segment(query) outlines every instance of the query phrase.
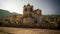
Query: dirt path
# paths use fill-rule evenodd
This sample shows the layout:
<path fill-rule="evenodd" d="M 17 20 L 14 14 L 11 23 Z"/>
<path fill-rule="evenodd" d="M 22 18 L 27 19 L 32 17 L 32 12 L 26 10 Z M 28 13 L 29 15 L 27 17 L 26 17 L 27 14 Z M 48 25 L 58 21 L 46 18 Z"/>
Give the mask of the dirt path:
<path fill-rule="evenodd" d="M 59 30 L 55 30 L 43 29 L 37 29 L 25 28 L 17 28 L 5 27 L 0 27 L 0 34 L 60 34 L 60 31 Z"/>

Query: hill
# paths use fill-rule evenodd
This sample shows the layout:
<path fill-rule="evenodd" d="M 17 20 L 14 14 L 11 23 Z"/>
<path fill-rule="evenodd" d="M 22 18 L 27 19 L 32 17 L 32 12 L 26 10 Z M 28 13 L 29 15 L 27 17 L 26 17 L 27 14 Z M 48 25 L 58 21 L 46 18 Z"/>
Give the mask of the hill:
<path fill-rule="evenodd" d="M 7 10 L 0 9 L 0 20 L 3 20 L 1 19 L 9 15 L 11 13 Z"/>

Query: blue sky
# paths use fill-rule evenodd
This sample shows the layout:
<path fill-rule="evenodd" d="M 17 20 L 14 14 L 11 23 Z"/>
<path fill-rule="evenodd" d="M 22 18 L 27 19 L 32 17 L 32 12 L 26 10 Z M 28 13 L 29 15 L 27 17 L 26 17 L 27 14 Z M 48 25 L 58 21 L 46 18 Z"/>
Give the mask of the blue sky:
<path fill-rule="evenodd" d="M 16 12 L 22 14 L 23 14 L 23 6 L 28 4 L 29 3 L 34 6 L 34 10 L 39 8 L 40 9 L 42 10 L 42 14 L 46 15 L 44 14 L 48 15 L 49 14 L 60 14 L 60 0 L 0 0 L 0 9 L 8 10 L 8 11 L 12 12 Z"/>

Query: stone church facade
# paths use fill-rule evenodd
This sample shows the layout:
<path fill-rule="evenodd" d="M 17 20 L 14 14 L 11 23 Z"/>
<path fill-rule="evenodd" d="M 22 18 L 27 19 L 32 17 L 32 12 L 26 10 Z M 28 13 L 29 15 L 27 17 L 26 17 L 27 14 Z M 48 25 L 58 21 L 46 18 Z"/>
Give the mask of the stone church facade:
<path fill-rule="evenodd" d="M 17 14 L 9 16 L 8 17 L 4 19 L 4 23 L 9 22 L 7 23 L 16 24 L 31 24 L 38 23 L 42 23 L 43 22 L 43 18 L 41 9 L 37 9 L 35 10 L 33 9 L 33 5 L 27 4 L 28 5 L 24 5 L 23 8 L 23 15 L 19 14 L 21 15 Z"/>
<path fill-rule="evenodd" d="M 42 11 L 43 10 L 39 9 L 34 10 L 33 8 L 33 5 L 27 4 L 28 5 L 24 5 L 23 8 L 23 14 L 17 14 L 11 15 L 7 17 L 4 18 L 2 22 L 3 22 L 3 26 L 7 25 L 8 26 L 20 26 L 24 27 L 22 26 L 26 27 L 24 26 L 28 27 L 26 26 L 31 27 L 38 27 L 51 28 L 55 28 L 59 26 L 60 27 L 59 23 L 60 25 L 60 19 L 56 19 L 58 18 L 52 16 L 50 17 L 51 16 L 46 16 L 42 15 Z"/>
<path fill-rule="evenodd" d="M 43 18 L 42 14 L 41 9 L 39 9 L 33 10 L 33 5 L 27 4 L 28 5 L 24 5 L 23 10 L 23 23 L 27 24 L 26 23 L 32 24 L 30 23 L 42 23 L 43 22 Z"/>

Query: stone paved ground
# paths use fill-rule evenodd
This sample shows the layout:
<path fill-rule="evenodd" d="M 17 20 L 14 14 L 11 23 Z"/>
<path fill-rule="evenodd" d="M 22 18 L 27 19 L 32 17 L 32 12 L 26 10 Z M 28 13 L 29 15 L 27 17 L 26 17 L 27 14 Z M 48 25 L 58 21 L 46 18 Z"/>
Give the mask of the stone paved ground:
<path fill-rule="evenodd" d="M 6 27 L 0 27 L 0 34 L 60 34 L 60 30 L 56 30 L 46 29 L 38 29 L 26 28 L 18 28 Z"/>

